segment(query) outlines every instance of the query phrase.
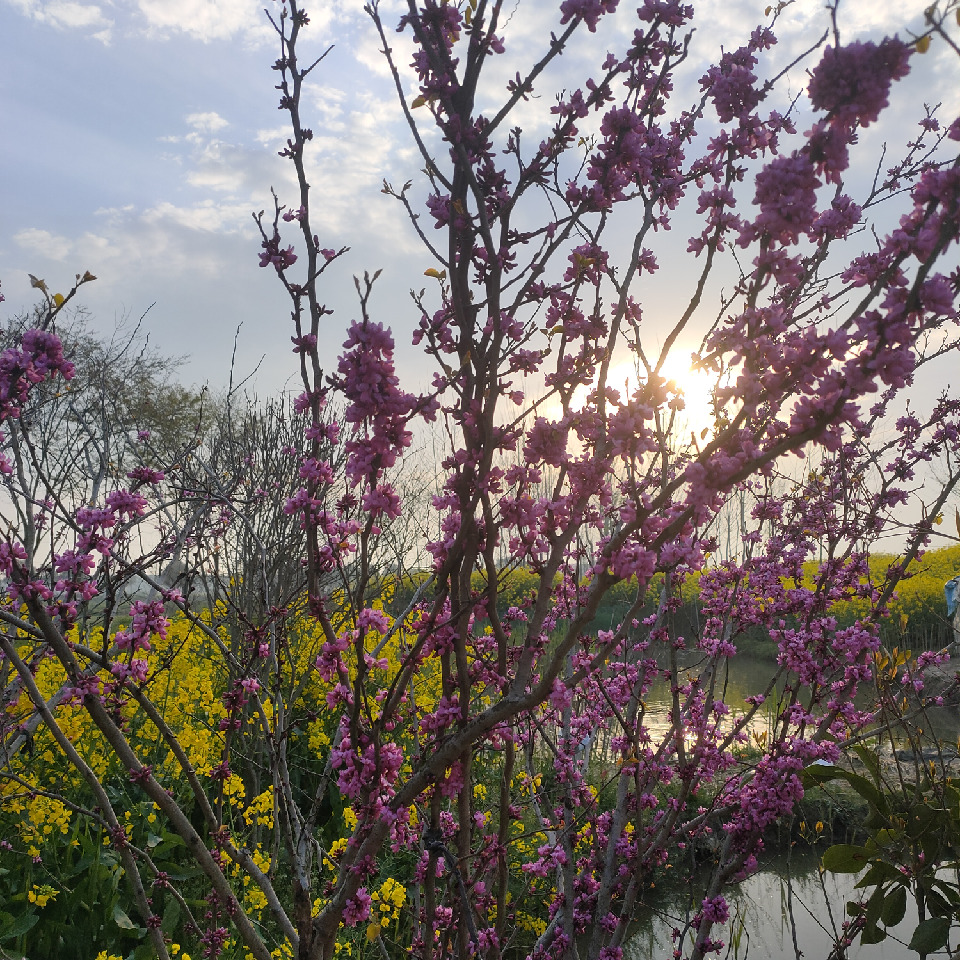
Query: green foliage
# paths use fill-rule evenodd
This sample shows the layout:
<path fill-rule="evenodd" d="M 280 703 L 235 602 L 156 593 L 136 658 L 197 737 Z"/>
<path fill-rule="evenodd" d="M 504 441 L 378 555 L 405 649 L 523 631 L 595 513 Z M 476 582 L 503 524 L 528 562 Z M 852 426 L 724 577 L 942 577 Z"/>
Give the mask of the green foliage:
<path fill-rule="evenodd" d="M 0 868 L 0 955 L 61 958 L 65 960 L 93 960 L 92 945 L 102 945 L 137 960 L 154 956 L 145 928 L 131 917 L 138 917 L 124 875 L 120 856 L 104 832 L 85 819 L 75 818 L 70 832 L 43 846 L 43 859 L 8 861 L 12 868 Z M 128 823 L 131 842 L 149 851 L 158 868 L 167 872 L 179 889 L 186 891 L 197 872 L 196 866 L 187 864 L 181 839 L 165 832 L 161 837 L 152 833 L 148 819 L 152 812 L 152 804 L 142 804 Z M 163 909 L 167 933 L 178 927 L 179 906 L 169 893 L 159 889 L 152 892 L 156 906 Z"/>
<path fill-rule="evenodd" d="M 866 775 L 830 765 L 813 765 L 804 771 L 804 785 L 808 788 L 841 779 L 862 797 L 869 809 L 864 825 L 869 835 L 863 844 L 835 844 L 826 850 L 822 859 L 824 868 L 834 873 L 864 873 L 855 886 L 870 893 L 865 902 L 847 904 L 862 944 L 881 943 L 905 917 L 908 893 L 915 898 L 920 919 L 910 939 L 910 948 L 924 957 L 947 946 L 952 927 L 960 922 L 960 888 L 955 873 L 960 842 L 960 789 L 954 779 L 932 777 L 933 770 L 924 770 L 916 784 L 898 775 L 892 782 L 886 776 L 876 755 L 861 745 L 853 749 L 866 771 Z"/>
<path fill-rule="evenodd" d="M 943 588 L 944 583 L 960 573 L 960 546 L 952 546 L 929 552 L 909 565 L 890 605 L 890 615 L 881 625 L 881 639 L 886 646 L 907 646 L 914 650 L 941 649 L 953 641 L 953 632 L 947 616 Z M 525 608 L 531 604 L 539 588 L 540 578 L 535 572 L 524 567 L 511 567 L 499 573 L 498 607 L 502 616 L 510 606 Z M 673 616 L 672 631 L 690 639 L 699 633 L 700 570 L 686 574 L 679 584 L 681 607 Z M 638 583 L 634 577 L 616 583 L 607 593 L 593 620 L 593 629 L 607 629 L 619 622 L 638 598 Z M 384 594 L 394 597 L 388 608 L 394 615 L 404 608 L 428 576 L 426 571 L 383 580 Z M 736 639 L 738 650 L 753 656 L 772 656 L 775 648 L 767 633 L 759 627 L 747 627 Z M 842 628 L 867 615 L 871 605 L 867 597 L 836 603 L 831 611 Z M 891 554 L 876 554 L 869 558 L 869 583 L 881 590 L 890 567 L 898 558 Z M 645 590 L 638 616 L 642 618 L 654 613 L 662 587 L 662 574 L 657 574 Z M 804 566 L 804 580 L 813 586 L 819 567 L 816 562 Z M 473 572 L 472 589 L 481 594 L 486 588 L 486 577 L 479 572 Z"/>

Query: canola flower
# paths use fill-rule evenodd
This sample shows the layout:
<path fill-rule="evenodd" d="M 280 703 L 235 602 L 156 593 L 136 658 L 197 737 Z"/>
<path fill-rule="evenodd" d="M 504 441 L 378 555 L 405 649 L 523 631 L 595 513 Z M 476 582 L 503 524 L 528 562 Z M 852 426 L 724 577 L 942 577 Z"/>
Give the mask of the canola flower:
<path fill-rule="evenodd" d="M 400 911 L 406 901 L 406 891 L 403 885 L 391 877 L 387 877 L 379 888 L 371 896 L 375 911 L 374 915 L 381 927 L 386 928 L 393 922 L 397 921 L 400 916 Z"/>
<path fill-rule="evenodd" d="M 255 865 L 267 875 L 274 867 L 270 851 L 278 826 L 278 800 L 272 784 L 253 788 L 240 763 L 226 771 L 223 765 L 227 736 L 222 728 L 230 713 L 224 703 L 227 680 L 216 671 L 208 636 L 184 616 L 174 616 L 163 636 L 153 634 L 149 651 L 142 651 L 152 683 L 148 693 L 210 796 L 222 803 L 223 819 L 238 842 L 245 844 Z M 167 827 L 159 806 L 144 799 L 110 751 L 86 711 L 69 702 L 55 708 L 58 724 L 102 782 L 118 784 L 117 812 L 124 841 L 152 851 Z M 30 791 L 7 781 L 0 783 L 0 821 L 14 826 L 15 853 L 43 863 L 56 861 L 56 852 L 69 834 L 77 846 L 78 817 L 56 797 Z M 320 633 L 301 625 L 287 672 L 302 679 L 298 699 L 286 710 L 315 711 L 315 719 L 291 731 L 291 744 L 319 758 L 329 751 L 335 730 L 336 712 L 324 708 L 331 686 L 312 669 Z M 159 781 L 189 807 L 191 800 L 178 758 L 131 697 L 118 704 L 131 745 Z M 37 729 L 34 756 L 18 758 L 16 770 L 26 783 L 82 801 L 87 789 L 44 726 Z M 402 882 L 388 875 L 370 895 L 371 911 L 366 936 L 402 922 L 408 894 Z M 227 871 L 245 913 L 259 922 L 266 916 L 267 898 L 255 881 L 234 863 Z M 440 673 L 430 667 L 418 673 L 410 687 L 415 710 L 424 717 L 436 709 L 440 695 Z M 329 844 L 319 863 L 335 877 L 350 836 L 359 828 L 356 812 L 348 805 L 343 810 L 340 835 Z M 257 706 L 244 717 L 242 736 L 257 738 L 273 733 L 276 710 L 268 692 L 262 690 Z M 46 699 L 55 696 L 66 678 L 57 661 L 47 659 L 38 664 L 37 682 Z M 412 635 L 398 630 L 380 652 L 387 661 L 386 676 L 397 666 Z M 365 929 L 343 929 L 336 945 L 336 956 L 352 958 Z M 56 899 L 59 889 L 34 885 L 24 899 L 32 909 L 41 909 Z M 512 786 L 519 798 L 539 788 L 540 778 L 521 776 Z M 116 838 L 96 829 L 94 838 L 102 857 L 110 857 Z M 473 799 L 479 811 L 491 800 L 487 786 L 478 782 L 473 789 Z M 283 943 L 273 948 L 274 960 L 290 960 L 293 951 Z M 178 960 L 189 960 L 190 954 L 178 943 L 170 944 L 170 954 Z M 23 696 L 12 708 L 27 716 L 31 707 Z M 416 832 L 420 821 L 416 809 L 409 810 L 409 825 Z M 215 609 L 205 620 L 213 627 L 225 611 Z M 96 960 L 118 960 L 109 947 L 98 954 Z M 102 646 L 102 634 L 94 633 L 87 643 Z M 520 861 L 511 856 L 510 872 L 519 871 Z M 111 682 L 105 670 L 98 675 L 98 684 Z M 314 902 L 314 915 L 324 907 L 323 897 Z M 372 645 L 383 638 L 373 630 L 368 641 Z M 110 873 L 120 869 L 113 859 L 107 862 Z M 485 823 L 490 823 L 490 811 L 481 811 Z M 513 827 L 523 833 L 522 822 Z"/>
<path fill-rule="evenodd" d="M 36 904 L 39 908 L 43 908 L 50 902 L 55 900 L 60 891 L 48 885 L 35 886 L 27 893 L 28 902 Z"/>

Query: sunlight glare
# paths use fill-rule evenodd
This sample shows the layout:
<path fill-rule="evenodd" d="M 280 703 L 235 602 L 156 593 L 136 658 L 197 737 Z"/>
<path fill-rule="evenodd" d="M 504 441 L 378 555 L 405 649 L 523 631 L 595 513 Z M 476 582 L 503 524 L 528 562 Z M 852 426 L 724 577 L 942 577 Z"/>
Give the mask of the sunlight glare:
<path fill-rule="evenodd" d="M 692 369 L 689 352 L 681 349 L 671 352 L 660 371 L 665 379 L 674 383 L 676 390 L 683 398 L 684 408 L 677 412 L 674 422 L 674 432 L 688 440 L 690 433 L 695 433 L 698 439 L 702 439 L 703 430 L 712 432 L 714 424 L 711 402 L 714 378 L 706 371 Z M 618 391 L 622 398 L 631 395 L 636 388 L 637 378 L 634 363 L 628 361 L 613 365 L 608 376 L 608 385 Z"/>
<path fill-rule="evenodd" d="M 699 438 L 704 430 L 712 431 L 714 420 L 712 408 L 712 392 L 716 379 L 707 371 L 692 368 L 689 353 L 681 350 L 674 350 L 668 356 L 660 372 L 666 379 L 674 381 L 684 400 L 684 409 L 678 412 L 676 420 L 676 428 L 686 434 L 693 432 Z"/>

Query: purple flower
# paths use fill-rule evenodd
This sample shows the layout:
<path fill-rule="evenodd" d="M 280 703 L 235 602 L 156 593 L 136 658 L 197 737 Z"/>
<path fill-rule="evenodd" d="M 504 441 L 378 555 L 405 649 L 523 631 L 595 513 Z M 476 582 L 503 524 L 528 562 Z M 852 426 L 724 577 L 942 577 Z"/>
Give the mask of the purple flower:
<path fill-rule="evenodd" d="M 859 41 L 837 48 L 827 47 L 821 61 L 813 71 L 808 88 L 809 99 L 814 108 L 828 113 L 832 122 L 851 127 L 858 125 L 865 127 L 876 120 L 887 105 L 891 83 L 906 76 L 909 71 L 910 48 L 896 37 L 884 39 L 880 44 Z"/>
<path fill-rule="evenodd" d="M 618 0 L 564 0 L 560 7 L 561 13 L 561 24 L 565 24 L 575 18 L 581 18 L 591 32 L 595 32 L 598 22 L 603 15 L 614 12 L 618 4 Z"/>

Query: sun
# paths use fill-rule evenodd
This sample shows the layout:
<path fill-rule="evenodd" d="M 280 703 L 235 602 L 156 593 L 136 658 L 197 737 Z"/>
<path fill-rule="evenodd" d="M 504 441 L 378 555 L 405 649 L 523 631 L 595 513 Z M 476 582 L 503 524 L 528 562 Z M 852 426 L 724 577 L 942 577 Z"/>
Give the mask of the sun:
<path fill-rule="evenodd" d="M 673 434 L 688 439 L 692 432 L 701 440 L 712 432 L 714 425 L 712 398 L 715 379 L 708 372 L 692 368 L 690 361 L 690 354 L 682 350 L 675 350 L 668 356 L 660 370 L 661 375 L 668 381 L 672 381 L 677 394 L 682 398 L 683 408 L 676 411 L 673 422 Z M 638 381 L 634 363 L 628 361 L 613 365 L 608 373 L 607 383 L 626 397 L 635 391 Z"/>
<path fill-rule="evenodd" d="M 677 413 L 674 423 L 676 432 L 686 435 L 693 433 L 700 437 L 705 437 L 713 430 L 715 423 L 713 411 L 713 391 L 716 384 L 715 376 L 706 371 L 692 368 L 689 354 L 675 350 L 668 355 L 661 369 L 661 375 L 674 382 L 684 401 L 684 408 Z"/>
<path fill-rule="evenodd" d="M 684 408 L 674 411 L 671 434 L 682 441 L 688 441 L 693 433 L 699 442 L 712 435 L 715 425 L 713 410 L 713 393 L 717 375 L 691 367 L 691 352 L 678 347 L 669 354 L 660 370 L 660 375 L 673 384 L 671 394 L 682 398 Z M 622 402 L 633 396 L 639 385 L 635 361 L 625 360 L 611 365 L 606 378 L 607 386 L 617 391 Z M 574 393 L 571 405 L 573 410 L 580 410 L 597 388 L 595 380 L 592 384 L 579 386 Z M 557 419 L 561 413 L 559 403 L 549 401 L 541 410 L 550 419 Z M 671 412 L 664 404 L 661 415 L 667 419 Z"/>

